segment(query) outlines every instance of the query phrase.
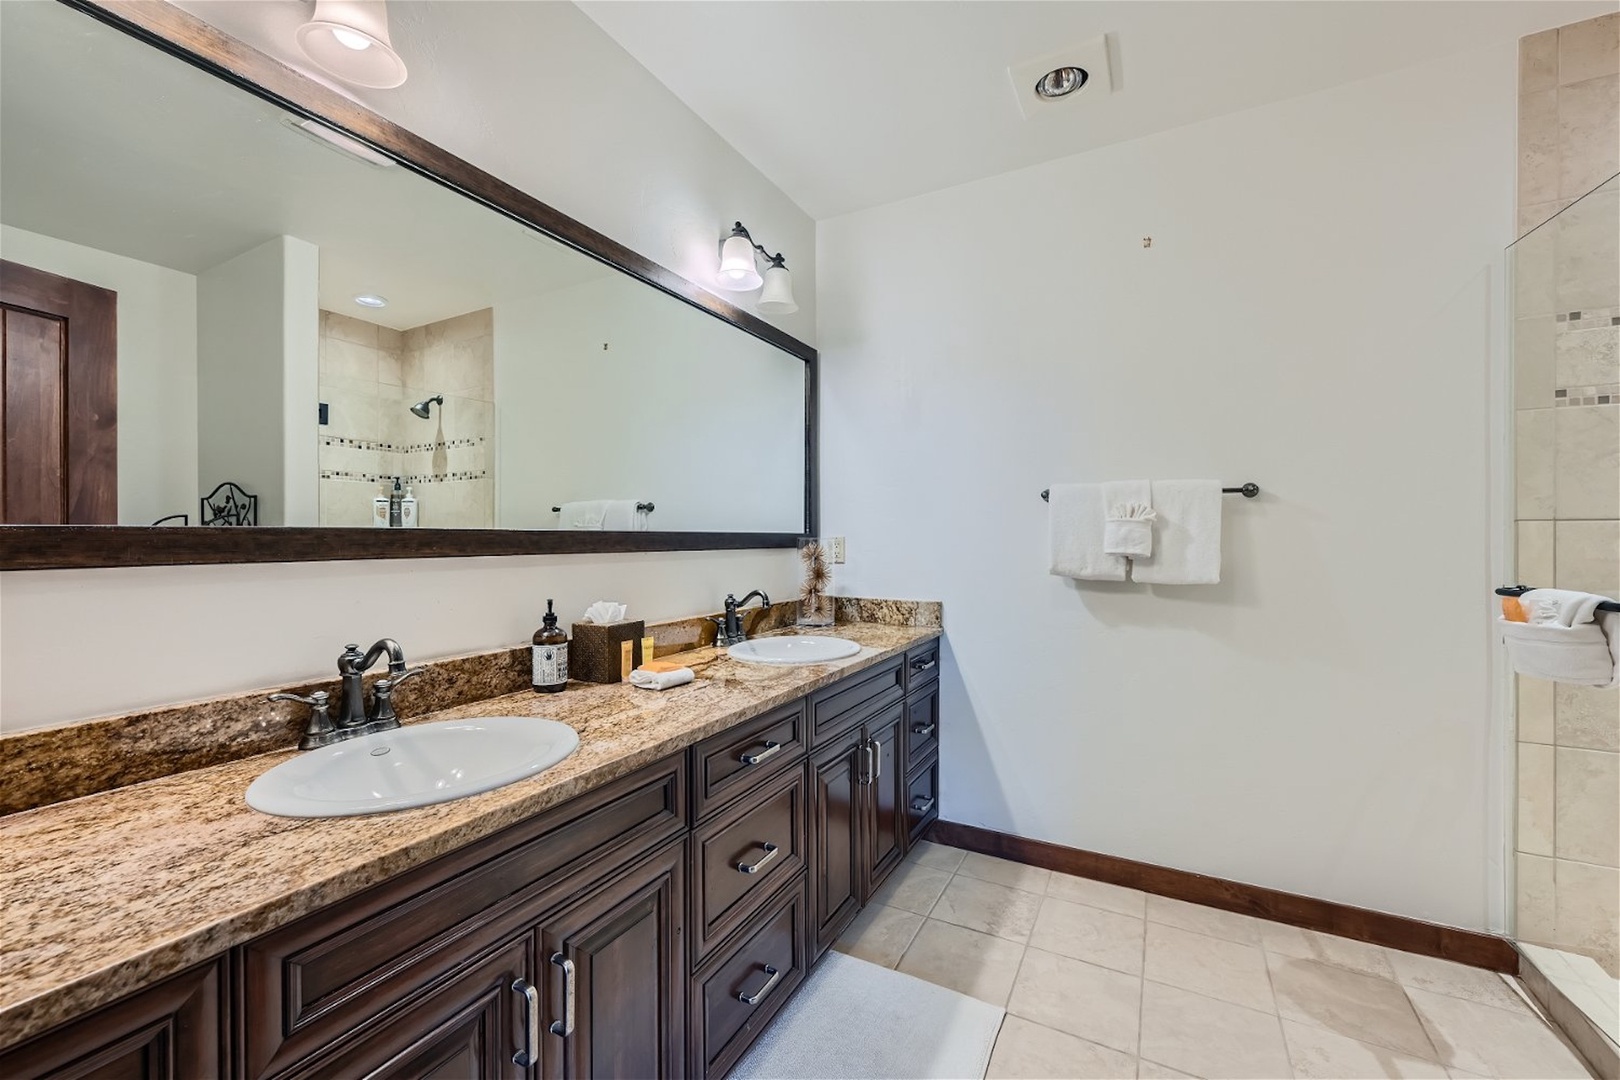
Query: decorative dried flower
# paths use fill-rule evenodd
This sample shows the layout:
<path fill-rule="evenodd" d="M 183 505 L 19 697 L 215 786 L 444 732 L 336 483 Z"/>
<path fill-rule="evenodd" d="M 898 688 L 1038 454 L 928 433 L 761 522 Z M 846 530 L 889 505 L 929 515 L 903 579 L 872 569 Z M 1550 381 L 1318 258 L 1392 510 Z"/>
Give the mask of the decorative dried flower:
<path fill-rule="evenodd" d="M 819 599 L 826 591 L 830 583 L 830 573 L 824 547 L 817 541 L 809 541 L 800 550 L 800 556 L 804 569 L 804 578 L 801 590 L 801 596 L 804 600 L 813 602 Z"/>

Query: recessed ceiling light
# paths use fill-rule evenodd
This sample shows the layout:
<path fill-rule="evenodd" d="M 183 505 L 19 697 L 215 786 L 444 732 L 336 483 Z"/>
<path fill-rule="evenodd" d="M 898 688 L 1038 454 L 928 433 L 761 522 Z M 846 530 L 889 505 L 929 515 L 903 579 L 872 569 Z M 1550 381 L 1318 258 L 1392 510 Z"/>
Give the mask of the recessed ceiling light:
<path fill-rule="evenodd" d="M 354 297 L 354 301 L 360 305 L 369 308 L 381 308 L 386 307 L 388 302 L 386 298 L 375 294 L 361 294 Z"/>
<path fill-rule="evenodd" d="M 1085 69 L 1074 66 L 1062 66 L 1048 72 L 1036 83 L 1035 91 L 1040 97 L 1051 100 L 1061 98 L 1078 90 L 1084 86 L 1089 76 Z"/>

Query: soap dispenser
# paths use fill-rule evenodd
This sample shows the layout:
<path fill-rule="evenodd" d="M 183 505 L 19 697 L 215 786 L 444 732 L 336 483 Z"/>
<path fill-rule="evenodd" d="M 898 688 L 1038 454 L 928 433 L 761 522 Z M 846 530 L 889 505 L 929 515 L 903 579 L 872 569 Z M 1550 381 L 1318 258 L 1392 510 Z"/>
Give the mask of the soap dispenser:
<path fill-rule="evenodd" d="M 407 484 L 401 503 L 400 525 L 404 528 L 416 528 L 418 524 L 418 501 L 414 495 L 412 485 Z"/>
<path fill-rule="evenodd" d="M 389 528 L 402 528 L 402 504 L 404 495 L 399 479 L 396 475 L 393 480 L 393 486 L 389 496 Z"/>
<path fill-rule="evenodd" d="M 533 690 L 538 693 L 556 693 L 565 689 L 568 681 L 568 635 L 558 627 L 558 618 L 553 609 L 553 600 L 547 599 L 547 613 L 543 617 L 543 627 L 533 636 L 532 671 Z"/>

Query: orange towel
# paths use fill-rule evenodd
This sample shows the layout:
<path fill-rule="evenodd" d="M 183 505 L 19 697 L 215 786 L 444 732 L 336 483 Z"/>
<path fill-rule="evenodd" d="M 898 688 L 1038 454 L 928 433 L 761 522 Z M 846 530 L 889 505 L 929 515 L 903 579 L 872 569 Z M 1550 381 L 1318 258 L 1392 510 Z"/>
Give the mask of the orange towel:
<path fill-rule="evenodd" d="M 1528 623 L 1528 617 L 1521 602 L 1515 597 L 1504 597 L 1501 602 L 1502 616 L 1504 620 L 1511 622 Z"/>
<path fill-rule="evenodd" d="M 667 673 L 679 670 L 686 665 L 667 661 L 651 660 L 642 664 L 637 670 L 655 673 Z"/>

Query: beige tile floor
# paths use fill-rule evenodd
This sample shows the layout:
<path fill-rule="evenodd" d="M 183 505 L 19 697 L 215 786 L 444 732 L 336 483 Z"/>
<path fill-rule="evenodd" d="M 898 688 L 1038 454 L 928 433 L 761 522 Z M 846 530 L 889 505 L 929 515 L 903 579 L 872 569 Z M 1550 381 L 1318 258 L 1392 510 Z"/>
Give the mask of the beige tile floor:
<path fill-rule="evenodd" d="M 989 1077 L 1129 1078 L 1357 1078 L 1361 1077 L 1512 1078 L 1587 1077 L 1582 1064 L 1507 980 L 1493 973 L 1038 869 L 926 842 L 917 846 L 834 948 L 1007 1008 L 989 1067 Z"/>

